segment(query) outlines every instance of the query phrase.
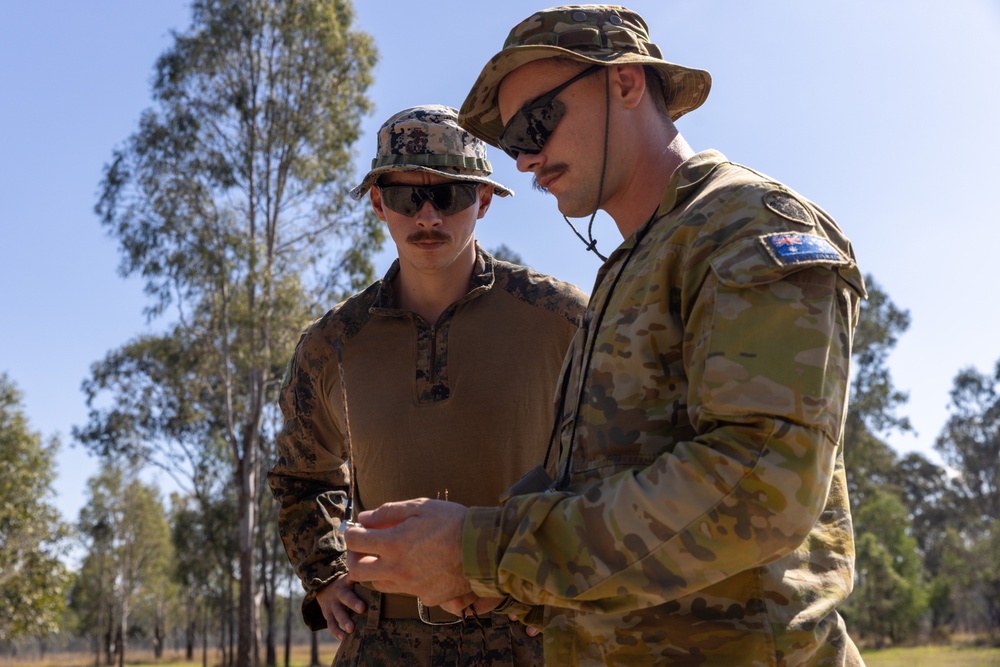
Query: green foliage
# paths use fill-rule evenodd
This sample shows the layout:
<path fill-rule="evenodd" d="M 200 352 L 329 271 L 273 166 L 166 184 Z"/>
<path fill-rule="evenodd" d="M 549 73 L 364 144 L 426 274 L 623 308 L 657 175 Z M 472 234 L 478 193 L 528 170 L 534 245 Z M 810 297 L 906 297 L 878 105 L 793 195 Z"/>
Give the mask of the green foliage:
<path fill-rule="evenodd" d="M 25 636 L 42 636 L 56 630 L 64 608 L 64 592 L 69 582 L 69 576 L 59 558 L 66 532 L 57 511 L 50 503 L 54 473 L 53 463 L 58 444 L 55 440 L 44 446 L 39 435 L 30 431 L 21 403 L 21 394 L 5 374 L 0 373 L 0 644 Z"/>
<path fill-rule="evenodd" d="M 914 634 L 927 607 L 928 597 L 922 582 L 922 567 L 915 540 L 908 533 L 909 522 L 906 509 L 896 495 L 876 490 L 855 517 L 858 536 L 856 548 L 856 565 L 857 581 L 856 590 L 848 602 L 847 613 L 854 618 L 865 637 L 873 640 L 879 647 L 888 639 L 895 644 L 908 638 Z"/>
<path fill-rule="evenodd" d="M 497 259 L 519 265 L 524 265 L 524 261 L 520 254 L 505 244 L 501 244 L 498 246 L 488 251 Z"/>
<path fill-rule="evenodd" d="M 345 240 L 348 249 L 334 273 L 347 271 L 346 280 L 371 280 L 371 266 L 364 254 L 380 244 L 382 229 L 366 206 L 355 206 L 346 195 L 352 173 L 350 147 L 358 138 L 360 116 L 371 108 L 365 95 L 377 55 L 369 35 L 350 30 L 353 14 L 350 3 L 342 0 L 206 0 L 193 3 L 193 25 L 157 63 L 153 91 L 157 106 L 143 115 L 139 129 L 106 167 L 97 213 L 122 246 L 122 274 L 141 274 L 154 301 L 148 312 L 158 314 L 174 299 L 202 302 L 223 284 L 251 286 L 266 296 L 270 277 L 298 271 L 322 257 L 329 236 Z"/>
<path fill-rule="evenodd" d="M 96 210 L 109 234 L 120 242 L 122 275 L 141 275 L 151 301 L 146 313 L 153 318 L 175 305 L 179 320 L 163 335 L 135 340 L 97 364 L 85 388 L 91 413 L 88 425 L 75 433 L 90 449 L 103 455 L 154 464 L 191 483 L 186 490 L 205 500 L 215 452 L 225 448 L 231 488 L 237 491 L 236 513 L 230 524 L 238 529 L 240 573 L 239 666 L 248 667 L 256 634 L 255 550 L 262 452 L 281 375 L 301 328 L 336 298 L 373 280 L 372 256 L 384 239 L 383 228 L 366 203 L 356 204 L 348 196 L 353 174 L 351 147 L 359 135 L 360 118 L 371 106 L 366 94 L 377 55 L 370 36 L 352 29 L 353 9 L 348 0 L 194 0 L 191 25 L 158 60 L 153 86 L 154 107 L 143 114 L 138 128 L 106 165 Z"/>
<path fill-rule="evenodd" d="M 867 494 L 889 483 L 896 465 L 896 454 L 879 436 L 893 430 L 907 431 L 912 429 L 908 419 L 897 415 L 897 410 L 907 401 L 907 395 L 894 387 L 888 367 L 888 357 L 901 335 L 909 326 L 909 314 L 897 307 L 872 276 L 867 275 L 868 300 L 862 302 L 852 350 L 852 373 L 850 403 L 845 429 L 845 463 L 847 470 L 850 496 L 853 511 L 864 504 Z"/>
<path fill-rule="evenodd" d="M 994 633 L 1000 630 L 1000 518 L 990 524 L 989 528 L 974 547 L 975 561 L 981 564 L 980 588 L 990 626 Z"/>
<path fill-rule="evenodd" d="M 117 648 L 124 654 L 130 617 L 137 615 L 155 618 L 162 612 L 157 607 L 169 594 L 168 582 L 174 554 L 170 540 L 170 529 L 156 489 L 138 479 L 135 468 L 125 468 L 106 464 L 99 473 L 88 481 L 89 497 L 87 505 L 80 511 L 78 529 L 85 542 L 86 554 L 70 595 L 70 603 L 79 623 L 77 631 L 109 640 L 113 631 L 120 635 Z"/>
<path fill-rule="evenodd" d="M 955 632 L 976 633 L 988 630 L 994 634 L 1000 626 L 1000 619 L 997 614 L 1000 589 L 1000 541 L 1000 523 L 994 523 L 984 532 L 973 535 L 952 527 L 945 529 L 941 542 L 939 569 L 934 580 L 934 593 L 932 610 L 936 621 L 946 624 Z"/>
<path fill-rule="evenodd" d="M 918 453 L 909 453 L 899 461 L 892 476 L 893 482 L 889 487 L 897 492 L 909 512 L 910 530 L 923 557 L 928 576 L 935 577 L 939 573 L 947 529 L 965 531 L 969 525 L 968 504 L 953 476 Z"/>
<path fill-rule="evenodd" d="M 972 368 L 963 369 L 956 377 L 951 391 L 950 416 L 935 445 L 945 461 L 960 472 L 971 505 L 984 525 L 1000 519 L 1000 360 L 991 375 L 983 374 Z"/>
<path fill-rule="evenodd" d="M 888 367 L 888 357 L 901 335 L 910 327 L 910 317 L 908 311 L 899 309 L 870 274 L 865 279 L 869 298 L 861 303 L 852 352 L 851 412 L 865 424 L 873 434 L 895 429 L 906 431 L 912 429 L 909 420 L 896 414 L 896 410 L 906 402 L 908 396 L 894 387 Z"/>

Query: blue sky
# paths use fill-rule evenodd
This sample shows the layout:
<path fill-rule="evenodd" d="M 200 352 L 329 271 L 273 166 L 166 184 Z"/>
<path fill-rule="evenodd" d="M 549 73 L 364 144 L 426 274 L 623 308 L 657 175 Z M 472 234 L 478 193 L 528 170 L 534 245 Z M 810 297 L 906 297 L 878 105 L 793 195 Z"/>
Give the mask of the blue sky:
<path fill-rule="evenodd" d="M 958 370 L 970 366 L 990 372 L 1000 355 L 1000 308 L 993 294 L 1000 237 L 1000 129 L 1000 87 L 993 69 L 1000 60 L 1000 6 L 991 0 L 767 1 L 634 0 L 628 5 L 642 14 L 666 59 L 711 71 L 715 83 L 705 107 L 679 120 L 679 128 L 696 151 L 711 148 L 782 181 L 832 214 L 854 243 L 859 263 L 913 319 L 889 361 L 896 385 L 911 395 L 904 411 L 918 432 L 889 439 L 898 452 L 919 451 L 938 461 L 932 445 L 947 417 L 948 391 Z M 185 30 L 191 18 L 186 0 L 7 2 L 0 7 L 0 367 L 20 386 L 32 430 L 62 439 L 56 503 L 67 519 L 75 521 L 96 462 L 71 442 L 71 429 L 87 419 L 80 386 L 93 362 L 140 333 L 161 327 L 162 322 L 145 323 L 141 284 L 117 276 L 118 252 L 93 213 L 102 169 L 114 148 L 136 129 L 140 113 L 150 105 L 150 82 L 156 57 L 171 45 L 170 30 Z M 374 151 L 374 133 L 386 117 L 403 108 L 428 102 L 459 106 L 483 64 L 499 49 L 509 28 L 535 10 L 554 4 L 511 0 L 501 2 L 357 0 L 358 27 L 372 34 L 382 55 L 370 95 L 376 106 L 355 153 L 360 176 Z M 476 234 L 488 249 L 505 242 L 535 268 L 591 289 L 597 265 L 561 219 L 552 199 L 536 192 L 503 154 L 492 152 L 496 179 L 518 192 L 516 197 L 496 201 Z M 621 240 L 608 218 L 600 217 L 594 229 L 605 255 Z M 378 270 L 384 272 L 394 255 L 391 244 L 379 257 Z"/>

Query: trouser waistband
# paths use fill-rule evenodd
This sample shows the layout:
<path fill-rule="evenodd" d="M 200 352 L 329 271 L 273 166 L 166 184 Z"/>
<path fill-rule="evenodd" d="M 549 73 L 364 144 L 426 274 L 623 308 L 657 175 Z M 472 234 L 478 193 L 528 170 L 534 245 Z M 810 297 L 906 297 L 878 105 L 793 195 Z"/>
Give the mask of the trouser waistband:
<path fill-rule="evenodd" d="M 433 624 L 453 623 L 462 619 L 437 606 L 433 607 L 425 606 L 422 618 L 416 597 L 405 595 L 380 593 L 356 583 L 355 588 L 356 594 L 365 602 L 368 610 L 368 624 L 369 628 L 377 627 L 378 619 L 416 619 Z"/>

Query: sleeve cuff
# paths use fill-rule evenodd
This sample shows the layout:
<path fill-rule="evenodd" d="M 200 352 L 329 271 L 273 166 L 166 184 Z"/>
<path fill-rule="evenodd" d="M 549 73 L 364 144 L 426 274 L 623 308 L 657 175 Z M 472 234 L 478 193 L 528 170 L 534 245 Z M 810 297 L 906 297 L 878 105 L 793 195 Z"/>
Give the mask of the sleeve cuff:
<path fill-rule="evenodd" d="M 315 567 L 311 573 L 313 576 L 303 583 L 306 593 L 301 605 L 302 617 L 307 627 L 313 631 L 325 629 L 329 626 L 316 599 L 317 593 L 328 585 L 335 579 L 346 572 L 346 559 L 342 556 L 331 563 Z"/>
<path fill-rule="evenodd" d="M 473 592 L 482 597 L 503 597 L 507 594 L 499 589 L 497 576 L 498 566 L 499 537 L 502 508 L 473 507 L 468 510 L 463 528 L 462 549 L 463 570 L 471 585 Z"/>

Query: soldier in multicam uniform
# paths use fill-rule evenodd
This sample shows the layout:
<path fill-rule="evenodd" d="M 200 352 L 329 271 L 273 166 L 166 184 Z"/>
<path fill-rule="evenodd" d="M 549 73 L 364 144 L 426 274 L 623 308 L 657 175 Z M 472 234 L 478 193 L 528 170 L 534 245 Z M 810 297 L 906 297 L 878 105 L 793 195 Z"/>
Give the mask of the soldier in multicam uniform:
<path fill-rule="evenodd" d="M 710 88 L 709 73 L 665 62 L 640 16 L 620 6 L 582 5 L 540 11 L 514 28 L 501 51 L 487 64 L 461 109 L 460 123 L 488 143 L 501 147 L 557 199 L 562 214 L 580 217 L 604 208 L 625 238 L 599 271 L 585 326 L 573 341 L 559 421 L 559 458 L 549 490 L 513 496 L 500 508 L 467 508 L 430 499 L 392 504 L 362 515 L 346 537 L 352 569 L 382 590 L 404 590 L 453 609 L 476 598 L 508 597 L 498 611 L 512 611 L 543 630 L 547 664 L 766 665 L 862 665 L 862 660 L 837 610 L 852 588 L 854 547 L 843 461 L 843 434 L 853 333 L 865 289 L 850 243 L 827 213 L 783 185 L 710 150 L 694 154 L 672 122 L 703 103 Z M 418 571 L 400 559 L 407 548 L 423 554 Z"/>
<path fill-rule="evenodd" d="M 500 494 L 541 457 L 554 419 L 553 399 L 563 357 L 585 313 L 586 296 L 574 286 L 489 256 L 474 240 L 475 221 L 485 215 L 494 194 L 505 197 L 512 192 L 491 179 L 485 144 L 456 125 L 456 109 L 437 105 L 409 108 L 391 117 L 380 129 L 372 169 L 351 194 L 357 200 L 369 192 L 374 212 L 387 224 L 399 255 L 384 278 L 339 305 L 309 327 L 298 344 L 280 400 L 285 422 L 278 441 L 278 460 L 267 478 L 280 505 L 279 528 L 289 557 L 307 592 L 302 608 L 305 622 L 313 631 L 326 627 L 342 642 L 334 664 L 403 665 L 478 664 L 533 665 L 542 663 L 541 638 L 529 637 L 525 627 L 501 615 L 462 619 L 437 608 L 420 606 L 414 596 L 383 594 L 355 583 L 345 563 L 341 523 L 350 517 L 348 500 L 360 508 L 421 495 L 442 496 L 469 505 L 495 505 Z"/>

